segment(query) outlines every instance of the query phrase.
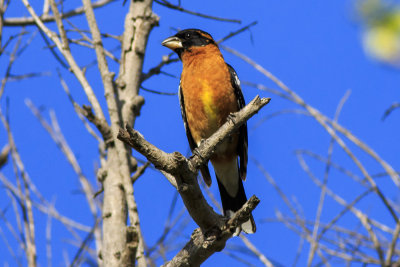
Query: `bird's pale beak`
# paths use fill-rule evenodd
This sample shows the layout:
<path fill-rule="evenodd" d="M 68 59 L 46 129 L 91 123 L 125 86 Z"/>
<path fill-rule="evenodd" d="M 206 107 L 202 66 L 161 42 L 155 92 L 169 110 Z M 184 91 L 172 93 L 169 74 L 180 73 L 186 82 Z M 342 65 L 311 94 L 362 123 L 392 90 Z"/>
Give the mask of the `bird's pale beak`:
<path fill-rule="evenodd" d="M 177 37 L 173 36 L 166 39 L 162 42 L 162 45 L 169 48 L 173 50 L 180 48 L 183 48 L 182 41 Z"/>

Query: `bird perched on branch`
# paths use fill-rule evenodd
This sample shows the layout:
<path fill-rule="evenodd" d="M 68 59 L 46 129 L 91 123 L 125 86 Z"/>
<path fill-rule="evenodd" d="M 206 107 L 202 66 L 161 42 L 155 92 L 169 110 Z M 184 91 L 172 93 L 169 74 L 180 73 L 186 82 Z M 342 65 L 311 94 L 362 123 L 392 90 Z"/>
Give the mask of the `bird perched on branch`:
<path fill-rule="evenodd" d="M 179 89 L 179 96 L 182 115 L 189 144 L 192 151 L 198 147 L 203 139 L 207 139 L 225 123 L 230 113 L 235 112 L 243 108 L 245 104 L 238 77 L 234 69 L 225 62 L 217 44 L 209 34 L 201 30 L 195 29 L 187 29 L 179 32 L 175 35 L 164 40 L 162 44 L 177 53 L 183 65 Z M 245 122 L 236 133 L 234 133 L 221 144 L 210 159 L 215 171 L 219 188 L 224 215 L 230 217 L 243 206 L 247 200 L 242 181 L 246 178 L 248 155 L 248 143 L 247 126 Z M 256 229 L 253 217 L 251 215 L 249 220 L 241 225 L 241 229 L 247 233 L 254 233 Z M 207 164 L 199 168 L 206 185 L 211 186 L 211 177 Z"/>

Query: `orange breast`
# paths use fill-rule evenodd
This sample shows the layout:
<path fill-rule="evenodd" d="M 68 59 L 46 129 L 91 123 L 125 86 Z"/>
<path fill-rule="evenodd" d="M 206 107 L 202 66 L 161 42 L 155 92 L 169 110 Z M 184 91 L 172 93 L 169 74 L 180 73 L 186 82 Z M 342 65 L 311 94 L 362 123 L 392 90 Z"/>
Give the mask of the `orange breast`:
<path fill-rule="evenodd" d="M 226 122 L 226 119 L 229 114 L 238 110 L 238 106 L 232 85 L 229 70 L 219 50 L 216 46 L 209 45 L 205 47 L 194 48 L 182 55 L 183 69 L 181 77 L 181 86 L 184 99 L 187 122 L 194 140 L 198 144 L 203 139 L 205 139 L 212 135 L 222 124 Z"/>

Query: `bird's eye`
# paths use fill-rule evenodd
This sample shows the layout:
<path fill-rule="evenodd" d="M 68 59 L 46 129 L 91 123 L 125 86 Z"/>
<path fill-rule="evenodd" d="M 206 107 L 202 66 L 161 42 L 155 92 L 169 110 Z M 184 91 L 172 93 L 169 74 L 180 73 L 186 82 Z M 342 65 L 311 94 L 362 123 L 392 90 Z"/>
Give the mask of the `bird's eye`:
<path fill-rule="evenodd" d="M 191 36 L 191 34 L 190 33 L 186 33 L 185 35 L 185 39 L 189 39 Z"/>

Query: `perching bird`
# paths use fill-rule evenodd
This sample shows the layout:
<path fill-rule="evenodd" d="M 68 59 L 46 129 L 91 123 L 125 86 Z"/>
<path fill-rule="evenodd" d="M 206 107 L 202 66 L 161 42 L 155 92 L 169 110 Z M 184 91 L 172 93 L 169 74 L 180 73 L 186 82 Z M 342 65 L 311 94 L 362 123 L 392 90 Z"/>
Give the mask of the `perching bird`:
<path fill-rule="evenodd" d="M 202 139 L 207 139 L 225 123 L 229 114 L 237 111 L 245 106 L 244 98 L 240 86 L 240 82 L 234 69 L 225 62 L 217 44 L 209 34 L 201 30 L 195 29 L 186 29 L 164 40 L 162 44 L 177 53 L 183 64 L 179 90 L 179 96 L 182 115 L 189 144 L 192 151 L 200 145 Z M 247 126 L 245 122 L 238 131 L 234 133 L 219 146 L 210 160 L 214 168 L 218 183 L 224 215 L 230 217 L 243 206 L 247 200 L 242 182 L 246 177 L 248 156 L 247 152 L 248 146 Z M 241 229 L 247 233 L 253 233 L 257 230 L 252 215 L 249 220 L 241 225 Z M 199 169 L 206 184 L 211 186 L 211 178 L 208 166 L 204 165 Z"/>

